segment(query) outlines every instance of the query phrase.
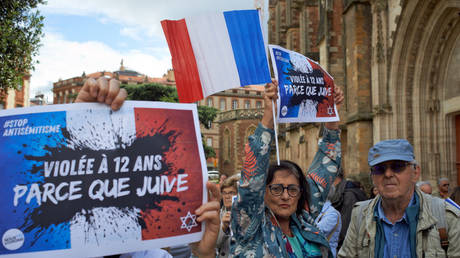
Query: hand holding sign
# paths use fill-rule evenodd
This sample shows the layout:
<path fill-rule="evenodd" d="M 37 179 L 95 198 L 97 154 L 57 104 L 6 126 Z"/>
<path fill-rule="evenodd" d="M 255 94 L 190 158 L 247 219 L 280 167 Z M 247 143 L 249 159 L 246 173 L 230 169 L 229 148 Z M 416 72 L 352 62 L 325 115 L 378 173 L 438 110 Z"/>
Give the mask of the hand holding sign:
<path fill-rule="evenodd" d="M 343 92 L 341 88 L 337 86 L 335 86 L 334 91 L 334 101 L 336 105 L 337 109 L 339 109 L 344 100 L 344 96 Z"/>
<path fill-rule="evenodd" d="M 268 128 L 273 128 L 273 112 L 272 103 L 276 103 L 276 102 L 278 98 L 278 83 L 276 80 L 272 80 L 272 82 L 265 85 L 264 100 L 264 113 L 263 117 L 261 121 L 262 125 L 263 125 Z"/>
<path fill-rule="evenodd" d="M 101 77 L 96 80 L 93 78 L 88 78 L 79 93 L 75 101 L 76 103 L 81 102 L 95 102 L 104 103 L 111 106 L 111 110 L 119 110 L 127 96 L 127 93 L 125 89 L 120 88 L 120 82 L 114 78 L 109 81 L 106 77 Z"/>
<path fill-rule="evenodd" d="M 337 113 L 340 108 L 344 100 L 344 97 L 343 92 L 340 87 L 336 86 L 335 85 L 334 92 L 334 101 L 337 108 Z M 325 127 L 331 130 L 335 130 L 339 129 L 339 122 L 337 121 L 333 122 L 331 122 L 325 123 Z"/>
<path fill-rule="evenodd" d="M 207 182 L 206 186 L 208 190 L 208 202 L 204 204 L 195 211 L 198 216 L 197 221 L 200 222 L 206 222 L 206 226 L 205 231 L 202 238 L 200 242 L 192 244 L 192 247 L 194 254 L 200 257 L 215 257 L 215 253 L 216 243 L 219 232 L 220 222 L 220 218 L 219 214 L 220 210 L 220 191 L 217 186 L 217 185 L 211 182 Z"/>

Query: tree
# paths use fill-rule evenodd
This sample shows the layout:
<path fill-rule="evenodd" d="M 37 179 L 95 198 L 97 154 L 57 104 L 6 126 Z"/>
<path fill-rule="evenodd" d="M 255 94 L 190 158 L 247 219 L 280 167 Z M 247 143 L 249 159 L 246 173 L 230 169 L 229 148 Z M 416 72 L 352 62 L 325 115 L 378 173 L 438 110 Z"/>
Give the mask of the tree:
<path fill-rule="evenodd" d="M 127 99 L 132 100 L 160 101 L 167 102 L 173 102 L 178 103 L 178 97 L 176 88 L 155 83 L 146 83 L 142 84 L 134 85 L 124 84 L 120 87 L 127 89 L 128 95 Z"/>
<path fill-rule="evenodd" d="M 179 101 L 176 88 L 169 86 L 162 85 L 157 83 L 145 83 L 147 84 L 132 85 L 124 84 L 120 86 L 127 90 L 128 94 L 127 99 L 132 100 L 140 100 L 155 101 L 172 102 L 176 103 Z M 218 110 L 212 107 L 202 106 L 198 106 L 197 110 L 198 110 L 199 121 L 206 129 L 210 129 L 211 122 L 213 122 L 217 115 Z M 216 156 L 215 152 L 213 148 L 205 144 L 203 137 L 203 146 L 206 158 L 214 157 Z"/>
<path fill-rule="evenodd" d="M 214 120 L 217 115 L 218 110 L 212 107 L 204 106 L 198 106 L 198 113 L 199 119 L 200 121 L 206 129 L 210 129 L 211 128 L 211 124 Z M 204 137 L 202 137 L 203 145 L 204 150 L 206 158 L 216 157 L 216 154 L 213 148 L 209 146 L 205 143 Z"/>
<path fill-rule="evenodd" d="M 34 9 L 40 4 L 45 4 L 44 0 L 1 0 L 0 9 L 0 91 L 5 91 L 9 89 L 15 89 L 22 84 L 22 77 L 34 69 L 34 64 L 33 57 L 37 55 L 42 35 L 43 21 L 44 17 L 40 15 L 39 11 Z"/>

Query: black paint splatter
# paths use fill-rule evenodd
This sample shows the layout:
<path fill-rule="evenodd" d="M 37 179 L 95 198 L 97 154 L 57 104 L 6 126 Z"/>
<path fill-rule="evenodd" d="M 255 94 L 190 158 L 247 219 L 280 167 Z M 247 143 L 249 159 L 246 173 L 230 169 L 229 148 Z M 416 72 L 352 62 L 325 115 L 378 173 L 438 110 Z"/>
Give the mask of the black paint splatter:
<path fill-rule="evenodd" d="M 171 196 L 165 193 L 161 195 L 151 195 L 147 193 L 142 197 L 137 196 L 136 189 L 142 187 L 144 183 L 144 176 L 151 176 L 154 182 L 155 176 L 169 175 L 177 173 L 181 174 L 187 172 L 183 169 L 173 168 L 173 164 L 165 161 L 165 153 L 172 152 L 176 149 L 176 140 L 180 133 L 173 130 L 167 130 L 167 120 L 158 128 L 154 129 L 150 132 L 145 132 L 148 136 L 137 138 L 129 145 L 123 142 L 119 133 L 115 132 L 117 149 L 109 150 L 94 150 L 88 147 L 91 143 L 91 136 L 82 141 L 81 137 L 74 135 L 65 128 L 60 128 L 66 142 L 56 147 L 44 146 L 47 154 L 43 156 L 36 156 L 26 155 L 25 158 L 36 163 L 29 172 L 42 176 L 43 180 L 39 185 L 42 192 L 44 183 L 52 183 L 57 187 L 61 182 L 82 181 L 80 185 L 82 198 L 71 201 L 67 200 L 60 202 L 56 205 L 49 200 L 37 207 L 25 209 L 25 221 L 20 228 L 27 233 L 37 228 L 36 239 L 42 237 L 51 225 L 57 225 L 70 221 L 77 215 L 83 216 L 88 226 L 96 228 L 101 225 L 95 225 L 93 209 L 113 207 L 120 211 L 126 211 L 156 209 L 162 211 L 161 203 L 166 200 L 179 201 L 177 197 Z M 49 177 L 44 177 L 44 161 L 76 160 L 76 164 L 84 154 L 86 159 L 94 158 L 93 169 L 93 174 L 86 175 L 60 176 L 54 177 L 54 169 Z M 110 180 L 109 187 L 113 186 L 113 179 L 125 178 L 129 177 L 130 194 L 119 198 L 105 197 L 104 201 L 94 200 L 89 197 L 88 191 L 91 184 L 94 180 Z M 137 156 L 162 155 L 162 166 L 160 170 L 141 171 L 132 172 Z M 129 156 L 128 173 L 115 173 L 115 166 L 114 157 Z M 103 156 L 106 156 L 108 163 L 108 173 L 96 173 L 100 166 Z M 146 224 L 138 214 L 136 222 L 141 228 L 145 228 Z M 93 138 L 104 132 L 99 130 L 93 130 Z M 112 214 L 117 217 L 121 214 Z M 73 146 L 72 149 L 66 146 Z M 68 187 L 64 188 L 68 192 Z M 89 228 L 85 232 L 90 232 Z"/>

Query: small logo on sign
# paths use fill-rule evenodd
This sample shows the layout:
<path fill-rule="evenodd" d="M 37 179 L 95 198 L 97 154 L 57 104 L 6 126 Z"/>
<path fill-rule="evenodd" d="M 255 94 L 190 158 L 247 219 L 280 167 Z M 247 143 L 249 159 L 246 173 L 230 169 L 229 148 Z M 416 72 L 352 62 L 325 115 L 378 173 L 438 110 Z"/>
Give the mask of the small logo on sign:
<path fill-rule="evenodd" d="M 288 110 L 287 107 L 288 106 L 283 106 L 281 110 L 282 117 L 283 116 L 285 116 L 286 115 Z"/>
<path fill-rule="evenodd" d="M 20 230 L 13 228 L 14 229 L 10 229 L 3 234 L 2 241 L 3 246 L 8 250 L 16 250 L 20 248 L 24 243 L 25 237 L 24 239 L 24 234 Z"/>

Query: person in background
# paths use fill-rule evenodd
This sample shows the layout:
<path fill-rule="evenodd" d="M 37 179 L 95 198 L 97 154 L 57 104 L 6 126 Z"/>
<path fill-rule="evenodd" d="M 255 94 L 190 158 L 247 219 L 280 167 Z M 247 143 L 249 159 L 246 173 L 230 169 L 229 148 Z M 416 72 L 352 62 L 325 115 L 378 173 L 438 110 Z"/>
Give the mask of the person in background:
<path fill-rule="evenodd" d="M 215 250 L 220 224 L 219 209 L 220 211 L 220 192 L 217 185 L 207 181 L 206 187 L 208 192 L 208 202 L 200 206 L 195 212 L 197 216 L 196 222 L 206 223 L 205 229 L 201 241 L 197 243 L 191 244 L 193 254 L 199 257 L 210 258 L 215 258 Z M 75 101 L 76 103 L 95 102 L 104 103 L 110 106 L 113 111 L 119 110 L 127 97 L 127 93 L 125 89 L 120 88 L 120 81 L 113 79 L 109 80 L 101 76 L 99 79 L 88 78 L 81 89 Z M 135 258 L 142 257 L 173 257 L 160 248 L 126 254 L 122 254 L 123 257 L 131 257 Z"/>
<path fill-rule="evenodd" d="M 237 183 L 239 179 L 239 175 L 238 174 L 225 179 L 221 185 L 222 206 L 220 211 L 221 225 L 217 242 L 217 253 L 218 257 L 228 257 L 230 250 L 231 230 L 230 226 L 231 214 L 231 210 L 233 201 L 233 197 L 237 195 Z"/>
<path fill-rule="evenodd" d="M 428 181 L 419 181 L 421 182 L 417 182 L 416 186 L 423 192 L 427 194 L 432 194 L 432 187 L 430 182 Z"/>
<path fill-rule="evenodd" d="M 454 188 L 453 192 L 450 197 L 445 200 L 450 203 L 460 209 L 460 186 L 458 186 Z"/>
<path fill-rule="evenodd" d="M 432 195 L 434 196 L 445 199 L 448 197 L 449 197 L 449 179 L 447 178 L 442 178 L 438 179 L 438 190 Z"/>
<path fill-rule="evenodd" d="M 375 198 L 378 194 L 378 189 L 374 186 L 373 185 L 370 191 L 370 199 L 371 199 Z"/>
<path fill-rule="evenodd" d="M 334 194 L 330 199 L 333 207 L 341 213 L 342 226 L 341 231 L 339 236 L 338 247 L 339 250 L 343 242 L 351 219 L 351 215 L 353 206 L 356 202 L 363 201 L 368 199 L 366 193 L 362 191 L 358 185 L 349 180 L 344 179 L 344 173 L 342 169 L 340 169 L 334 182 L 335 189 L 336 189 Z"/>
<path fill-rule="evenodd" d="M 335 258 L 337 254 L 337 249 L 339 237 L 341 229 L 341 214 L 331 205 L 330 198 L 334 195 L 335 187 L 331 186 L 326 202 L 325 202 L 321 212 L 315 221 L 318 227 L 327 239 L 329 242 L 332 253 Z"/>
<path fill-rule="evenodd" d="M 363 193 L 365 194 L 365 190 L 363 185 L 362 185 L 360 181 L 354 180 L 349 180 L 355 187 L 359 188 L 362 192 Z M 367 195 L 366 196 L 367 198 Z"/>

